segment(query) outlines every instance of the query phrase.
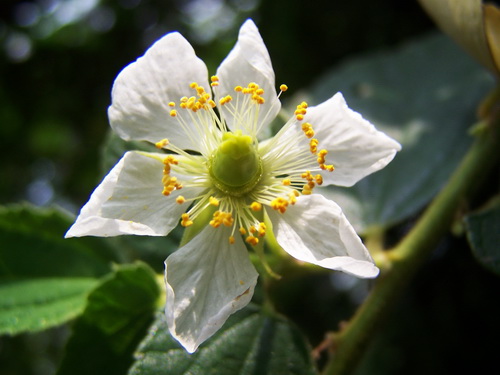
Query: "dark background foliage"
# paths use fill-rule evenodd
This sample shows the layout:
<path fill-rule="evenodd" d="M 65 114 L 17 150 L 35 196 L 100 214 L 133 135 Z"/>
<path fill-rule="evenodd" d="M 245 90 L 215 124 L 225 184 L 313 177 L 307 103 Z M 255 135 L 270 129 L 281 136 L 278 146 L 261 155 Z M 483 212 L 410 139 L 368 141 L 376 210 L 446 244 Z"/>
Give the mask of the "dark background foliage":
<path fill-rule="evenodd" d="M 241 23 L 250 16 L 256 21 L 272 57 L 278 83 L 287 83 L 292 93 L 308 88 L 320 75 L 349 57 L 396 46 L 435 29 L 416 2 L 389 0 L 316 1 L 306 2 L 285 0 L 267 1 L 261 0 L 155 1 L 151 0 L 85 1 L 40 0 L 23 2 L 8 0 L 0 4 L 0 204 L 25 201 L 43 206 L 56 204 L 76 213 L 105 172 L 101 167 L 100 151 L 108 133 L 106 109 L 110 102 L 110 91 L 114 78 L 123 67 L 140 56 L 151 43 L 166 32 L 178 30 L 189 39 L 213 72 L 232 46 Z M 496 277 L 476 264 L 465 241 L 450 237 L 442 243 L 388 319 L 387 328 L 380 330 L 358 372 L 372 374 L 414 373 L 439 374 L 456 372 L 495 373 L 496 339 L 500 333 L 498 295 L 500 284 Z M 323 276 L 296 282 L 302 288 L 300 300 L 287 298 L 287 292 L 276 289 L 277 306 L 304 329 L 314 346 L 321 340 L 323 332 L 316 327 L 338 328 L 333 323 L 349 318 L 355 305 L 340 289 L 334 289 Z M 51 374 L 58 360 L 68 331 L 63 327 L 45 333 L 0 339 L 0 373 L 5 374 Z"/>

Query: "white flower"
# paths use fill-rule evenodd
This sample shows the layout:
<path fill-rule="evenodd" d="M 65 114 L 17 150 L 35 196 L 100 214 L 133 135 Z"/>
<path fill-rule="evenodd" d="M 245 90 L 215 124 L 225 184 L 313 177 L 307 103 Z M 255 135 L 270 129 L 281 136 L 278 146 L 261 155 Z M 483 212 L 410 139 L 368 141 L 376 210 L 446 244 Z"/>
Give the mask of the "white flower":
<path fill-rule="evenodd" d="M 255 246 L 272 230 L 280 246 L 296 259 L 366 278 L 376 277 L 379 272 L 368 252 L 337 204 L 313 192 L 315 186 L 333 184 L 349 187 L 365 176 L 382 168 L 392 160 L 400 145 L 348 108 L 340 92 L 319 106 L 308 107 L 306 103 L 299 104 L 294 115 L 273 138 L 262 141 L 257 136 L 267 132 L 270 123 L 280 111 L 279 97 L 276 93 L 274 74 L 268 52 L 254 23 L 249 19 L 241 28 L 237 44 L 208 83 L 207 67 L 195 54 L 189 43 L 178 33 L 170 33 L 158 41 L 139 59 L 125 68 L 116 79 L 112 92 L 112 103 L 108 113 L 113 130 L 126 140 L 145 140 L 164 150 L 157 153 L 127 152 L 96 189 L 66 236 L 112 236 L 124 234 L 166 236 L 181 220 L 181 225 L 204 224 L 198 234 L 167 259 L 165 275 L 167 295 L 166 312 L 170 333 L 190 352 L 194 352 L 200 344 L 217 331 L 231 314 L 245 306 L 251 300 L 258 275 L 248 257 L 247 247 Z M 213 216 L 205 219 L 207 211 Z M 280 94 L 287 86 L 281 85 Z"/>

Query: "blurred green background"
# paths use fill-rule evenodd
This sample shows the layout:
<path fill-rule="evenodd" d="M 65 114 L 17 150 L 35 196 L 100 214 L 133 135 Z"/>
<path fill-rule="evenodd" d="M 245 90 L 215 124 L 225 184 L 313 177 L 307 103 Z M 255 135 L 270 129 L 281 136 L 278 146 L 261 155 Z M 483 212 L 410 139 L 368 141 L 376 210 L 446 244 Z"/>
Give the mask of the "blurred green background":
<path fill-rule="evenodd" d="M 292 0 L 172 0 L 168 1 L 138 0 L 53 0 L 19 1 L 2 0 L 0 7 L 0 204 L 27 201 L 40 206 L 58 205 L 76 214 L 104 174 L 101 161 L 101 148 L 108 135 L 107 109 L 113 80 L 122 68 L 142 54 L 152 42 L 169 31 L 178 30 L 188 39 L 213 72 L 232 46 L 242 21 L 250 17 L 255 20 L 271 55 L 278 83 L 287 83 L 291 95 L 311 87 L 321 75 L 351 57 L 396 47 L 435 30 L 434 25 L 416 2 L 392 0 L 313 1 L 307 2 Z M 499 279 L 476 264 L 465 241 L 451 237 L 445 239 L 389 318 L 389 324 L 374 341 L 368 356 L 359 369 L 359 374 L 437 374 L 472 371 L 484 374 L 498 372 L 496 339 L 500 333 L 498 298 Z M 0 374 L 52 374 L 68 331 L 63 326 L 47 333 L 0 338 Z M 316 331 L 316 322 L 321 321 L 323 326 L 349 317 L 356 302 L 341 293 L 330 296 L 324 276 L 297 283 L 305 297 L 299 301 L 284 299 L 279 307 L 305 330 L 314 345 L 321 341 L 323 332 Z M 411 220 L 393 229 L 392 235 L 398 239 L 407 229 Z"/>

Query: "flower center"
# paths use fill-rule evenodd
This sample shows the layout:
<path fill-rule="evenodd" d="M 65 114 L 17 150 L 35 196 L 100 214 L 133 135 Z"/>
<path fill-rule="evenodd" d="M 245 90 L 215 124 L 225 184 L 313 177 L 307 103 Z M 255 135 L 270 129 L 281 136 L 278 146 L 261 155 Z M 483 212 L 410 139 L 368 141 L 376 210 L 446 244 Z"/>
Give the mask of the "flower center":
<path fill-rule="evenodd" d="M 215 186 L 224 193 L 235 196 L 241 196 L 252 190 L 260 180 L 262 176 L 262 162 L 251 136 L 243 135 L 240 130 L 235 132 L 225 132 L 222 137 L 222 142 L 209 159 L 209 170 L 210 176 Z"/>

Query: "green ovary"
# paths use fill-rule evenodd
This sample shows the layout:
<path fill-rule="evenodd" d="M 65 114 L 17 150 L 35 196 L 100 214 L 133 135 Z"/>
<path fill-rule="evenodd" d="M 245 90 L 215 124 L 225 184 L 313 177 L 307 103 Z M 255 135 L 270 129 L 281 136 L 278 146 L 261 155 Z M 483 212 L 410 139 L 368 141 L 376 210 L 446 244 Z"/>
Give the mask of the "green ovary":
<path fill-rule="evenodd" d="M 221 190 L 226 193 L 239 196 L 251 190 L 260 180 L 262 173 L 262 163 L 252 139 L 250 136 L 241 134 L 241 130 L 234 133 L 230 132 L 223 133 L 222 142 L 212 156 L 210 160 L 210 174 L 216 186 Z"/>

